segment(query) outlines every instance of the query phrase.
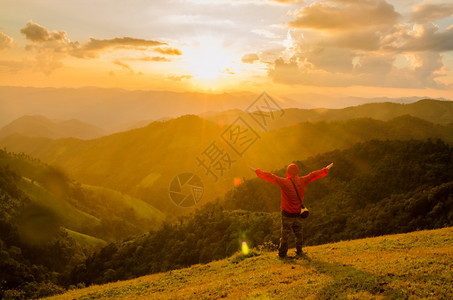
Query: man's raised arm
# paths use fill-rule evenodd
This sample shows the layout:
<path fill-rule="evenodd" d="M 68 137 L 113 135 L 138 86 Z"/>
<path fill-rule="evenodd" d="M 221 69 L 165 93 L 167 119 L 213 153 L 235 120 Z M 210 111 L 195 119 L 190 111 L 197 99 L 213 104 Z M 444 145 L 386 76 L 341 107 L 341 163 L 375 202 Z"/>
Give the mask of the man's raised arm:
<path fill-rule="evenodd" d="M 262 171 L 259 169 L 255 169 L 257 168 L 250 167 L 251 170 L 254 171 L 259 178 L 266 180 L 272 183 L 277 184 L 278 178 L 277 176 L 269 172 Z"/>

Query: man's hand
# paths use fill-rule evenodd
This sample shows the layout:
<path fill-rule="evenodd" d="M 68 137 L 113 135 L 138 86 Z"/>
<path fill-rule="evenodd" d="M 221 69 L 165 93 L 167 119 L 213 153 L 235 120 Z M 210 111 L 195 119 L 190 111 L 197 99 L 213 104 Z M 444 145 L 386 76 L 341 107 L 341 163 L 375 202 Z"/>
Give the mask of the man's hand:
<path fill-rule="evenodd" d="M 250 166 L 248 167 L 254 172 L 258 169 L 255 168 Z"/>
<path fill-rule="evenodd" d="M 333 163 L 332 163 L 327 166 L 325 167 L 328 169 L 330 169 L 333 165 Z"/>

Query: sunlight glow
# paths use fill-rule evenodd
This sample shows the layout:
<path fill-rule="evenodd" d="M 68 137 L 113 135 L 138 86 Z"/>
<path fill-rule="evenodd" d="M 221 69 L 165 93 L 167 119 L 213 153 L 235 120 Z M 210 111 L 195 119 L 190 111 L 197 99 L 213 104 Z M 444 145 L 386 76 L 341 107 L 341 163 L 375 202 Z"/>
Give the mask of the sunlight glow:
<path fill-rule="evenodd" d="M 234 75 L 232 71 L 232 65 L 235 58 L 232 53 L 228 52 L 226 48 L 222 45 L 220 41 L 209 38 L 204 38 L 195 45 L 188 47 L 183 50 L 183 59 L 187 61 L 191 73 L 196 79 L 208 81 L 215 80 L 223 76 Z"/>

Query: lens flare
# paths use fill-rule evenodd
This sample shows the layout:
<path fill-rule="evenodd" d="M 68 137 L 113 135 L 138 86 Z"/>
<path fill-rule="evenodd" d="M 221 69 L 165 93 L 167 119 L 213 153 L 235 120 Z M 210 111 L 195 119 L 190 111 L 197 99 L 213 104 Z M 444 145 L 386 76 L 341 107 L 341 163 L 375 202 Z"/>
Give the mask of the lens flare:
<path fill-rule="evenodd" d="M 249 248 L 245 240 L 243 240 L 242 243 L 242 248 L 241 246 L 242 252 L 245 256 L 246 255 L 249 253 Z"/>

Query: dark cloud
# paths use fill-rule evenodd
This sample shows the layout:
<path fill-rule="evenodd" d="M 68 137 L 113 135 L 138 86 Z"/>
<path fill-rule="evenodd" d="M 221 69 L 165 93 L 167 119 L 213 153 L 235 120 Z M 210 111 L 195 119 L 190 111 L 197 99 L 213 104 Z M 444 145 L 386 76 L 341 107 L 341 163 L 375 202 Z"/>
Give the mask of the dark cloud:
<path fill-rule="evenodd" d="M 412 14 L 409 19 L 411 22 L 418 23 L 426 23 L 445 18 L 453 15 L 453 3 L 449 3 L 447 4 L 423 4 L 415 7 Z"/>
<path fill-rule="evenodd" d="M 259 56 L 255 53 L 250 53 L 252 54 L 247 54 L 243 55 L 241 60 L 242 60 L 243 63 L 253 64 L 254 62 L 259 60 Z"/>
<path fill-rule="evenodd" d="M 7 35 L 1 32 L 0 33 L 0 51 L 6 49 L 8 49 L 12 47 L 13 39 Z"/>
<path fill-rule="evenodd" d="M 397 52 L 420 52 L 424 51 L 437 52 L 445 52 L 453 50 L 453 25 L 443 31 L 440 31 L 438 26 L 429 22 L 428 24 L 418 25 L 414 26 L 412 30 L 402 26 L 399 30 L 395 30 L 392 34 L 388 36 L 386 41 L 382 47 L 385 50 Z"/>

